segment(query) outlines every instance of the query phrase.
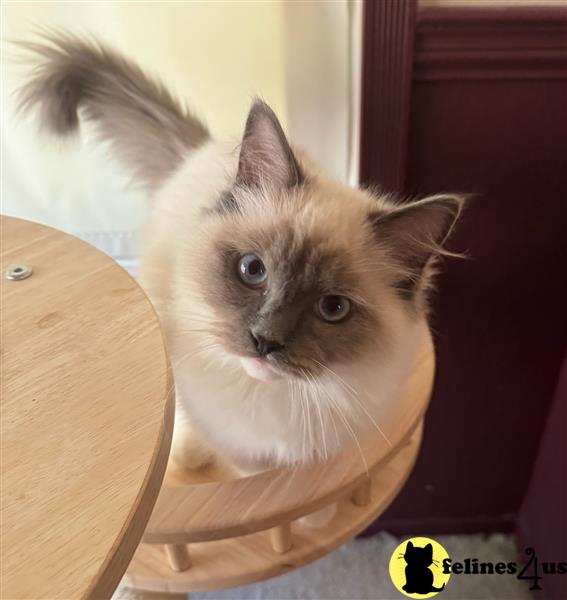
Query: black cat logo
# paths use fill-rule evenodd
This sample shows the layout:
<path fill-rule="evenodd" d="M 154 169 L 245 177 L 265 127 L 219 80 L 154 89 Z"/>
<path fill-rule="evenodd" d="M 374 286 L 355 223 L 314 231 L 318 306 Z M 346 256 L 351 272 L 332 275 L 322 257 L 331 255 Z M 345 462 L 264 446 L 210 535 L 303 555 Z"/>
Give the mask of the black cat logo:
<path fill-rule="evenodd" d="M 408 540 L 403 558 L 406 562 L 405 572 L 406 582 L 402 589 L 409 594 L 427 594 L 442 591 L 445 586 L 444 582 L 441 588 L 433 587 L 434 576 L 429 566 L 437 562 L 433 558 L 433 548 L 430 542 L 424 547 L 414 546 L 412 542 Z"/>

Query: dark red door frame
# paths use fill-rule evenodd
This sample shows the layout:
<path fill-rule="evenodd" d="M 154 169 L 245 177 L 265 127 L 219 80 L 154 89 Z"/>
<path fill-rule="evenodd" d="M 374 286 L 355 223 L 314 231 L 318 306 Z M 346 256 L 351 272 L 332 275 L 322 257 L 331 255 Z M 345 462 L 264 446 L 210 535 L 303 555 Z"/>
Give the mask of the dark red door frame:
<path fill-rule="evenodd" d="M 360 181 L 365 183 L 370 182 L 377 184 L 389 191 L 401 192 L 403 188 L 410 109 L 411 87 L 414 56 L 414 38 L 417 9 L 417 0 L 378 0 L 365 2 L 363 28 L 362 104 Z"/>

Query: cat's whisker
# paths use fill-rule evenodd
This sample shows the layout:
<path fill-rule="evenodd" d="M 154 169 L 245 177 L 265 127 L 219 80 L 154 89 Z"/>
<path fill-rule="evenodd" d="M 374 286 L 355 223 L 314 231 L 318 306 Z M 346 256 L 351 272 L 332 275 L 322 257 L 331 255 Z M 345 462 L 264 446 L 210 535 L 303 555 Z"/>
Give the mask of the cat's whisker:
<path fill-rule="evenodd" d="M 307 429 L 305 409 L 304 405 L 304 401 L 299 384 L 296 380 L 292 380 L 294 388 L 297 384 L 297 396 L 300 401 L 301 411 L 302 421 L 301 419 L 302 429 L 302 451 L 301 453 L 304 460 L 307 458 Z"/>
<path fill-rule="evenodd" d="M 222 350 L 222 346 L 218 343 L 211 340 L 204 340 L 196 342 L 192 345 L 191 351 L 187 353 L 180 358 L 172 361 L 172 366 L 177 367 L 181 361 L 185 361 L 188 357 L 196 355 L 202 352 L 209 352 L 213 350 Z"/>
<path fill-rule="evenodd" d="M 374 426 L 384 439 L 390 448 L 394 448 L 391 442 L 381 427 L 377 424 L 375 420 L 357 397 L 352 397 L 362 411 L 365 413 Z"/>
<path fill-rule="evenodd" d="M 203 351 L 201 349 L 197 350 L 192 349 L 192 350 L 181 357 L 182 358 L 176 359 L 171 361 L 171 364 L 172 368 L 176 368 L 180 366 L 186 360 Z"/>
<path fill-rule="evenodd" d="M 298 389 L 300 394 L 302 405 L 303 416 L 304 432 L 304 439 L 305 445 L 304 454 L 305 460 L 309 460 L 311 456 L 311 450 L 308 444 L 309 440 L 308 438 L 310 430 L 310 427 L 308 419 L 309 418 L 308 407 L 308 400 L 305 396 L 303 387 L 298 383 Z"/>
<path fill-rule="evenodd" d="M 293 384 L 293 380 L 288 378 L 286 382 L 288 390 L 288 402 L 290 411 L 289 414 L 289 426 L 293 428 L 298 420 L 297 414 L 298 410 L 297 403 L 295 399 L 294 389 Z"/>
<path fill-rule="evenodd" d="M 294 379 L 290 378 L 287 381 L 288 385 L 289 395 L 290 402 L 292 406 L 292 413 L 293 417 L 292 426 L 297 422 L 298 429 L 302 422 L 302 407 L 299 396 L 296 393 L 295 383 Z M 301 450 L 302 457 L 304 453 L 304 441 L 302 441 Z"/>
<path fill-rule="evenodd" d="M 173 333 L 173 335 L 187 334 L 196 333 L 204 333 L 212 336 L 216 336 L 217 334 L 216 332 L 210 329 L 204 328 L 177 328 Z"/>
<path fill-rule="evenodd" d="M 305 402 L 306 412 L 306 421 L 308 429 L 309 444 L 311 449 L 315 448 L 314 447 L 314 443 L 312 426 L 311 415 L 310 401 L 307 395 L 307 390 L 303 387 L 301 387 L 302 392 L 305 392 L 304 398 Z"/>
<path fill-rule="evenodd" d="M 340 376 L 333 370 L 323 363 L 314 358 L 310 358 L 314 363 L 323 368 L 338 379 L 346 388 L 350 390 L 353 394 L 358 395 L 358 392 Z"/>
<path fill-rule="evenodd" d="M 367 475 L 369 474 L 368 464 L 360 443 L 356 435 L 344 414 L 343 413 L 338 404 L 336 406 L 340 418 L 342 418 L 343 422 L 349 433 L 351 437 L 357 446 L 359 452 Z"/>
<path fill-rule="evenodd" d="M 192 347 L 195 348 L 200 348 L 207 347 L 211 346 L 219 348 L 221 347 L 220 344 L 213 339 L 201 339 L 197 340 L 192 341 Z"/>
<path fill-rule="evenodd" d="M 205 357 L 205 359 L 202 364 L 205 370 L 209 370 L 212 367 L 217 365 L 216 358 L 217 357 L 209 356 L 207 361 L 207 357 Z M 210 352 L 210 349 L 207 349 L 207 352 Z"/>
<path fill-rule="evenodd" d="M 300 392 L 299 388 L 297 388 L 298 394 L 298 398 L 300 402 L 301 412 L 301 420 L 302 438 L 301 455 L 303 460 L 306 460 L 307 456 L 307 445 L 306 420 L 304 404 L 303 398 Z"/>
<path fill-rule="evenodd" d="M 323 445 L 325 461 L 328 459 L 328 452 L 324 425 L 319 399 L 319 395 L 316 383 L 314 379 L 310 375 L 308 371 L 303 370 L 305 374 L 308 378 L 309 383 L 312 385 L 312 388 L 317 397 L 314 402 L 319 418 L 320 423 L 321 427 L 321 434 Z"/>
<path fill-rule="evenodd" d="M 326 365 L 313 358 L 311 360 L 326 370 L 330 374 L 335 377 L 347 392 L 350 392 L 352 399 L 356 402 L 358 407 L 363 411 L 390 447 L 391 449 L 393 446 L 391 442 L 382 429 L 368 411 L 359 398 L 358 392 L 351 386 L 339 375 L 333 370 Z"/>
<path fill-rule="evenodd" d="M 359 451 L 367 476 L 369 472 L 368 464 L 360 443 L 355 433 L 344 414 L 339 405 L 324 386 L 321 387 L 326 393 L 328 399 L 335 408 L 347 431 L 355 443 Z"/>
<path fill-rule="evenodd" d="M 204 319 L 208 322 L 215 322 L 222 323 L 222 320 L 216 318 L 211 314 L 207 312 L 199 312 L 199 309 L 195 305 L 194 301 L 201 302 L 203 300 L 189 291 L 183 292 L 183 298 L 188 307 L 186 311 L 175 302 L 175 306 L 168 305 L 163 307 L 162 313 L 177 316 L 185 317 L 192 320 L 197 319 Z M 157 290 L 160 288 L 153 288 Z M 144 289 L 148 289 L 146 286 Z"/>
<path fill-rule="evenodd" d="M 166 315 L 175 319 L 180 320 L 190 326 L 197 325 L 203 325 L 208 327 L 221 329 L 223 324 L 222 322 L 217 320 L 213 320 L 204 315 L 197 315 L 193 313 L 185 313 L 166 311 L 164 310 L 160 312 L 162 315 Z"/>
<path fill-rule="evenodd" d="M 340 440 L 336 423 L 333 414 L 333 407 L 328 405 L 327 406 L 327 411 L 331 420 L 332 425 L 334 430 L 336 442 L 336 448 L 337 450 L 340 446 Z"/>

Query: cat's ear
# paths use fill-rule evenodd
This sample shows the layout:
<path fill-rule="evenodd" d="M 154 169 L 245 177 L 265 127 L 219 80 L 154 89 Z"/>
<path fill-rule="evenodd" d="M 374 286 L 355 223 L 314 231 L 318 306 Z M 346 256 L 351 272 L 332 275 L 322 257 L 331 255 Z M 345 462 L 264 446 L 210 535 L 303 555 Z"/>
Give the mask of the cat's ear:
<path fill-rule="evenodd" d="M 261 100 L 256 100 L 249 113 L 246 124 L 240 151 L 238 170 L 236 181 L 240 185 L 247 187 L 261 187 L 267 185 L 271 187 L 282 188 L 293 187 L 302 183 L 304 179 L 303 174 L 278 120 L 271 108 Z"/>
<path fill-rule="evenodd" d="M 430 561 L 433 557 L 433 548 L 431 543 L 428 543 L 425 547 L 424 549 Z"/>
<path fill-rule="evenodd" d="M 408 540 L 406 548 L 406 552 L 413 550 L 414 547 L 412 542 Z"/>
<path fill-rule="evenodd" d="M 409 294 L 419 284 L 428 261 L 433 257 L 448 253 L 442 248 L 450 235 L 462 209 L 464 198 L 456 195 L 438 195 L 373 213 L 370 217 L 373 231 L 379 244 L 386 246 L 394 260 L 398 263 L 403 272 L 403 280 L 399 282 L 400 290 Z"/>

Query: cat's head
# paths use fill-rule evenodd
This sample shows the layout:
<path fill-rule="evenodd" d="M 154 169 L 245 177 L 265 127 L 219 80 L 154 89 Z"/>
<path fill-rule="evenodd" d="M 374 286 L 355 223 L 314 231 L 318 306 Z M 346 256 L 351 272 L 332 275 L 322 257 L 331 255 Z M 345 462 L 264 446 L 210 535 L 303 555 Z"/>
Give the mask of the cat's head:
<path fill-rule="evenodd" d="M 425 567 L 429 567 L 433 561 L 433 551 L 432 544 L 428 543 L 424 548 L 414 546 L 412 542 L 408 541 L 404 555 L 404 559 L 408 565 Z"/>
<path fill-rule="evenodd" d="M 238 170 L 234 180 L 202 218 L 205 242 L 194 261 L 200 293 L 214 317 L 209 330 L 224 351 L 239 358 L 246 373 L 261 380 L 291 376 L 306 378 L 334 364 L 349 363 L 378 346 L 387 347 L 393 323 L 401 312 L 409 319 L 422 315 L 433 262 L 440 254 L 461 209 L 461 199 L 447 194 L 407 204 L 395 204 L 386 196 L 346 187 L 324 177 L 292 150 L 273 111 L 258 100 L 249 114 L 240 151 Z"/>

